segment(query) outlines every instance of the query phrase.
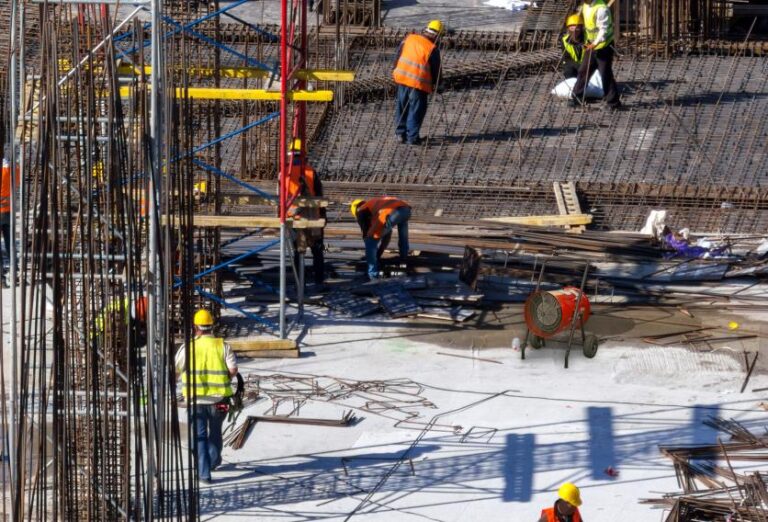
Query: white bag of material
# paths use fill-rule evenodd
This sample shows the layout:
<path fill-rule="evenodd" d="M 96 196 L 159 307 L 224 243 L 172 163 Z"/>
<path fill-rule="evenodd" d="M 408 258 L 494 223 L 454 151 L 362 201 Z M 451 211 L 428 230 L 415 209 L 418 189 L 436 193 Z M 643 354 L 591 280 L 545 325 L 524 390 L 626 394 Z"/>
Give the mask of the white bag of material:
<path fill-rule="evenodd" d="M 664 228 L 667 211 L 665 210 L 652 210 L 649 215 L 644 226 L 639 233 L 649 236 L 660 238 L 661 232 Z"/>
<path fill-rule="evenodd" d="M 585 98 L 602 98 L 604 94 L 602 83 L 599 71 L 595 70 L 585 89 Z M 550 93 L 560 98 L 569 98 L 576 83 L 576 78 L 569 78 L 559 83 L 552 90 Z"/>

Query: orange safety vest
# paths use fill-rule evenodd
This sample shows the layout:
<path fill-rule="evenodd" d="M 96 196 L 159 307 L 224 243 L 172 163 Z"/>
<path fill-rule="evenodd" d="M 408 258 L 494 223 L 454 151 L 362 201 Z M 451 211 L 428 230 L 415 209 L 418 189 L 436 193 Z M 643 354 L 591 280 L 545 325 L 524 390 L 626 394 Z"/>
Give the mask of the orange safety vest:
<path fill-rule="evenodd" d="M 9 165 L 2 167 L 2 178 L 0 182 L 0 213 L 11 213 L 11 173 Z M 18 177 L 18 168 L 17 170 L 16 187 L 19 182 Z"/>
<path fill-rule="evenodd" d="M 541 515 L 541 519 L 545 520 L 548 522 L 559 522 L 557 515 L 554 507 L 550 507 L 542 510 Z M 577 508 L 572 517 L 572 522 L 582 522 L 579 510 Z"/>
<path fill-rule="evenodd" d="M 427 93 L 431 93 L 433 89 L 433 80 L 429 64 L 429 58 L 435 47 L 435 43 L 422 35 L 412 34 L 406 37 L 403 44 L 402 51 L 395 68 L 393 72 L 393 79 L 397 84 L 418 89 Z"/>
<path fill-rule="evenodd" d="M 291 164 L 287 182 L 287 199 L 289 202 L 296 197 L 316 197 L 315 188 L 315 170 L 309 164 L 305 162 L 303 170 L 300 163 L 297 158 L 296 162 Z M 296 205 L 291 205 L 288 210 L 287 217 L 293 217 L 300 211 Z"/>
<path fill-rule="evenodd" d="M 371 212 L 371 224 L 365 237 L 370 237 L 377 240 L 381 239 L 384 230 L 386 226 L 386 222 L 387 218 L 395 209 L 409 206 L 406 202 L 397 198 L 389 196 L 384 196 L 370 199 L 359 207 L 358 212 L 367 210 Z"/>

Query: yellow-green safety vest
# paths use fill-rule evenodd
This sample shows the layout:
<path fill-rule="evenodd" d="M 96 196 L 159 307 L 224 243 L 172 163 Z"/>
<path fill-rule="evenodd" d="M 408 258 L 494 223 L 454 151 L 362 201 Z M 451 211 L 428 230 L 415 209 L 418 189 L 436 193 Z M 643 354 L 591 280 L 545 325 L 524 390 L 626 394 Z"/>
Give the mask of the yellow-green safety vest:
<path fill-rule="evenodd" d="M 230 380 L 230 373 L 224 355 L 224 339 L 210 336 L 204 336 L 193 339 L 186 368 L 182 374 L 183 394 L 185 399 L 189 399 L 188 392 L 196 393 L 197 397 L 214 396 L 227 398 L 233 395 Z M 191 386 L 187 386 L 190 373 L 192 377 Z"/>
<path fill-rule="evenodd" d="M 569 41 L 569 34 L 565 34 L 562 39 L 562 42 L 566 51 L 573 61 L 577 63 L 581 63 L 583 58 L 583 45 L 576 46 Z"/>
<path fill-rule="evenodd" d="M 604 7 L 608 9 L 609 21 L 608 28 L 606 32 L 604 41 L 595 46 L 595 51 L 604 48 L 613 43 L 613 25 L 611 13 L 604 0 L 595 0 L 590 4 L 582 4 L 582 15 L 584 19 L 585 34 L 587 43 L 592 43 L 596 39 L 599 32 L 597 24 L 597 14 L 600 8 Z"/>
<path fill-rule="evenodd" d="M 94 335 L 99 335 L 104 333 L 108 319 L 112 313 L 117 317 L 119 313 L 124 313 L 126 325 L 130 320 L 130 314 L 129 310 L 130 304 L 130 298 L 126 296 L 123 299 L 115 298 L 106 305 L 104 309 L 94 318 Z"/>

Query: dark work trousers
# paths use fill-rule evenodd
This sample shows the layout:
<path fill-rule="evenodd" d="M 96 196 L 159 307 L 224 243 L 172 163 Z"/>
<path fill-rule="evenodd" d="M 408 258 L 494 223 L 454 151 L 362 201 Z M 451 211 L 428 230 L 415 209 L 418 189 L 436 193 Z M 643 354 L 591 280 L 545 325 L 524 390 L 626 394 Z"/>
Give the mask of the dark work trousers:
<path fill-rule="evenodd" d="M 589 79 L 597 68 L 600 74 L 604 92 L 603 100 L 607 105 L 615 107 L 620 105 L 618 88 L 613 73 L 612 66 L 614 51 L 612 45 L 609 46 L 598 50 L 594 50 L 590 51 L 585 49 L 584 54 L 584 59 L 580 68 L 576 83 L 573 90 L 573 95 L 577 100 L 581 101 L 584 95 L 584 91 Z"/>
<path fill-rule="evenodd" d="M 427 111 L 428 99 L 428 93 L 417 89 L 398 84 L 396 96 L 396 108 L 395 115 L 396 133 L 399 138 L 405 138 L 408 143 L 417 143 L 420 138 L 420 129 Z"/>
<path fill-rule="evenodd" d="M 578 76 L 578 72 L 580 68 L 581 64 L 576 62 L 569 58 L 567 58 L 562 61 L 562 70 L 564 79 L 575 78 Z"/>
<path fill-rule="evenodd" d="M 293 245 L 295 254 L 304 253 L 308 247 L 312 254 L 312 261 L 314 284 L 321 285 L 324 281 L 325 270 L 324 263 L 324 233 L 322 229 L 300 229 L 295 231 L 294 241 Z M 299 256 L 294 254 L 294 265 L 297 275 L 299 272 Z"/>
<path fill-rule="evenodd" d="M 222 426 L 225 419 L 226 413 L 217 409 L 216 405 L 201 404 L 194 406 L 193 413 L 195 425 L 197 444 L 197 454 L 198 472 L 201 480 L 211 481 L 211 471 L 218 467 L 221 463 L 222 439 Z"/>
<path fill-rule="evenodd" d="M 10 265 L 11 245 L 11 216 L 10 212 L 2 212 L 0 215 L 0 230 L 2 234 L 2 238 L 5 251 L 5 255 L 2 260 L 2 271 L 4 274 Z"/>

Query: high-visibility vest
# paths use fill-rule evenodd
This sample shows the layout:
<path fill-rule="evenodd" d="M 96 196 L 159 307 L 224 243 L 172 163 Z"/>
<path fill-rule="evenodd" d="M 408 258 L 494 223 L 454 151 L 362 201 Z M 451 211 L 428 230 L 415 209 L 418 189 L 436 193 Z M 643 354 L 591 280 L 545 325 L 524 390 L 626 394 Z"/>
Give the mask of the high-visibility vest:
<path fill-rule="evenodd" d="M 289 202 L 296 197 L 316 197 L 315 188 L 315 170 L 309 164 L 305 162 L 303 170 L 297 155 L 290 167 L 287 183 L 287 199 Z M 293 217 L 300 213 L 299 208 L 295 205 L 290 205 L 288 212 L 288 217 Z"/>
<path fill-rule="evenodd" d="M 373 238 L 377 240 L 381 239 L 384 230 L 386 226 L 386 222 L 387 218 L 395 209 L 409 206 L 406 202 L 397 198 L 388 196 L 373 198 L 368 200 L 358 208 L 358 212 L 367 211 L 371 211 L 371 223 L 365 237 Z"/>
<path fill-rule="evenodd" d="M 2 174 L 0 182 L 0 213 L 7 213 L 11 212 L 11 173 L 10 166 L 2 166 Z M 19 182 L 18 177 L 18 167 L 17 169 L 16 187 Z"/>
<path fill-rule="evenodd" d="M 562 39 L 562 42 L 566 51 L 571 58 L 575 63 L 581 63 L 583 58 L 583 46 L 579 44 L 580 45 L 575 45 L 569 41 L 569 34 L 565 34 Z"/>
<path fill-rule="evenodd" d="M 230 372 L 226 363 L 223 339 L 211 336 L 203 336 L 193 339 L 186 368 L 182 376 L 182 384 L 184 397 L 188 400 L 188 385 L 190 374 L 192 378 L 190 391 L 199 397 L 214 396 L 226 398 L 233 395 L 230 380 Z"/>
<path fill-rule="evenodd" d="M 126 325 L 130 320 L 130 298 L 127 296 L 123 298 L 115 298 L 104 307 L 94 319 L 95 334 L 103 334 L 107 325 L 107 321 L 112 317 L 119 318 L 120 314 L 124 314 L 124 318 Z"/>
<path fill-rule="evenodd" d="M 411 34 L 406 37 L 404 41 L 401 54 L 396 64 L 393 74 L 393 79 L 397 84 L 418 89 L 427 93 L 431 93 L 433 89 L 433 80 L 429 64 L 429 59 L 431 54 L 435 47 L 434 42 L 424 36 L 416 34 Z"/>
<path fill-rule="evenodd" d="M 592 4 L 582 4 L 582 15 L 584 19 L 584 24 L 587 43 L 592 43 L 596 39 L 599 32 L 597 24 L 597 13 L 602 8 L 608 9 L 609 22 L 604 41 L 595 46 L 595 51 L 604 48 L 613 43 L 613 25 L 611 13 L 604 0 L 593 0 Z"/>
<path fill-rule="evenodd" d="M 540 519 L 546 520 L 546 522 L 559 522 L 554 507 L 550 507 L 542 510 Z M 577 508 L 572 517 L 572 522 L 580 522 L 582 521 L 579 510 Z"/>

